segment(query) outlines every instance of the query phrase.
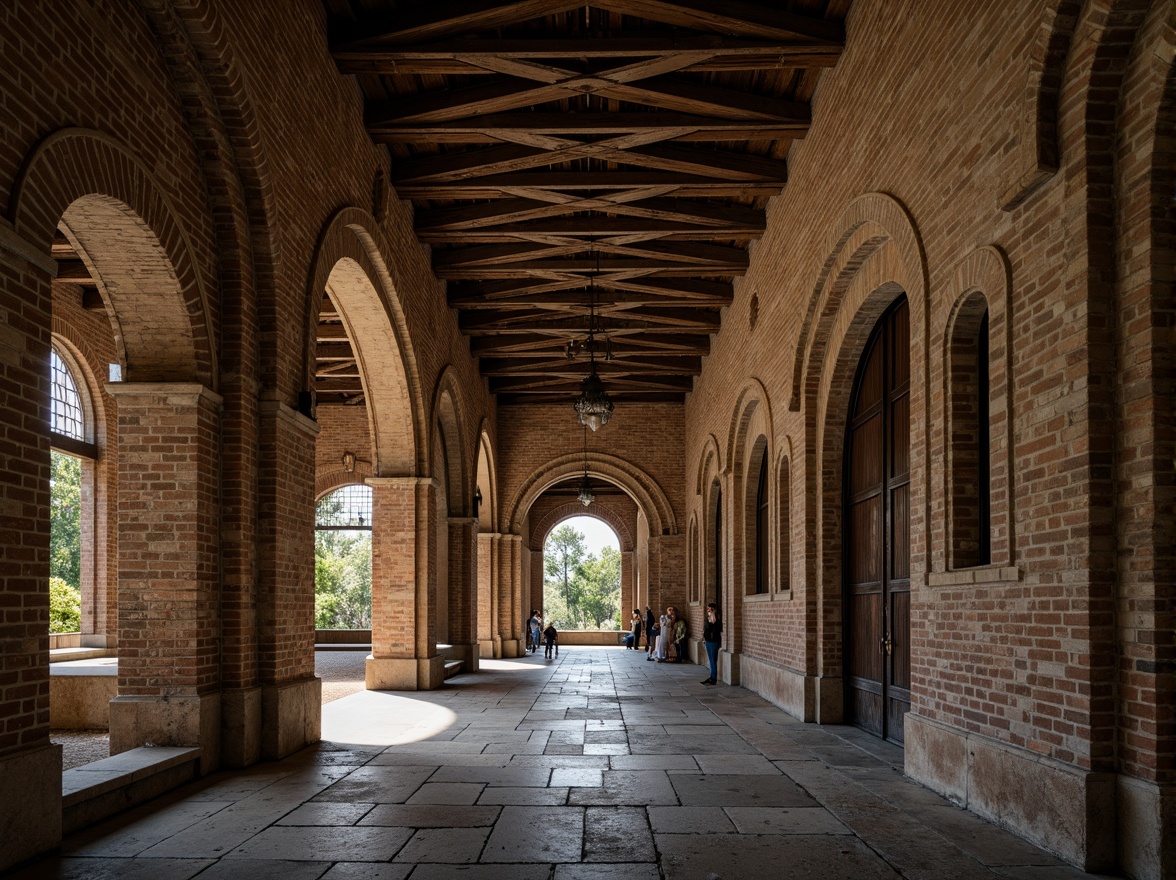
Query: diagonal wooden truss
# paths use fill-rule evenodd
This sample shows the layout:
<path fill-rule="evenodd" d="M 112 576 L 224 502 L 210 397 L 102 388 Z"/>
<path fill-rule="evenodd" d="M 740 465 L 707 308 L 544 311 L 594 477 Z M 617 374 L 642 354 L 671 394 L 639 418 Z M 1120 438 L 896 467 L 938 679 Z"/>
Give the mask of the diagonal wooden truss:
<path fill-rule="evenodd" d="M 747 245 L 764 232 L 766 200 L 785 188 L 787 149 L 810 125 L 809 99 L 821 70 L 833 66 L 842 52 L 848 0 L 514 0 L 325 0 L 331 18 L 333 55 L 341 73 L 356 76 L 365 97 L 367 130 L 392 153 L 395 191 L 416 204 L 416 232 L 433 250 L 433 271 L 448 284 L 448 299 L 500 402 L 573 399 L 588 369 L 587 358 L 566 359 L 569 342 L 583 343 L 592 311 L 608 333 L 611 359 L 597 369 L 617 400 L 680 400 L 690 388 L 738 277 L 747 270 Z M 320 366 L 320 377 L 345 371 Z"/>

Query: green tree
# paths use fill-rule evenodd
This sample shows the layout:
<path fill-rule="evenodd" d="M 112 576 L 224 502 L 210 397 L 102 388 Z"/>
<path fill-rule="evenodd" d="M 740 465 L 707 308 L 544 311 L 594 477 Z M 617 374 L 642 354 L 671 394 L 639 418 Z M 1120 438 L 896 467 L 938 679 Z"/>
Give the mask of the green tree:
<path fill-rule="evenodd" d="M 81 628 L 81 603 L 80 590 L 59 577 L 51 576 L 49 584 L 50 596 L 50 633 L 68 633 L 79 632 Z"/>
<path fill-rule="evenodd" d="M 371 534 L 366 531 L 317 530 L 316 535 L 315 574 L 315 626 L 322 629 L 366 629 L 371 627 Z"/>
<path fill-rule="evenodd" d="M 566 607 L 570 611 L 578 604 L 572 593 L 573 582 L 577 572 L 587 553 L 584 535 L 570 525 L 563 525 L 549 534 L 544 546 L 545 588 L 553 587 L 559 591 Z"/>
<path fill-rule="evenodd" d="M 578 584 L 579 610 L 586 623 L 597 629 L 619 629 L 617 617 L 620 595 L 621 556 L 618 549 L 606 546 L 602 548 L 599 558 L 591 556 L 582 564 L 578 573 Z"/>
<path fill-rule="evenodd" d="M 80 590 L 81 534 L 81 460 L 53 451 L 51 455 L 50 488 L 50 574 L 75 588 Z"/>

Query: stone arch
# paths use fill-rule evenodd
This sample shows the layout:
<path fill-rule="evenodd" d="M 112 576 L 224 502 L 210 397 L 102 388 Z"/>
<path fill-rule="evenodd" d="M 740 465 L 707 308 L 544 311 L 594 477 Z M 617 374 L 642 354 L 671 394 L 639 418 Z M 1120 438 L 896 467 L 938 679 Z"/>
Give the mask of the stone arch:
<path fill-rule="evenodd" d="M 603 521 L 617 534 L 621 552 L 632 552 L 635 548 L 634 536 L 624 521 L 617 513 L 606 506 L 598 504 L 585 508 L 577 502 L 570 502 L 552 509 L 531 527 L 530 548 L 533 552 L 543 552 L 546 536 L 562 522 L 574 517 L 585 516 Z"/>
<path fill-rule="evenodd" d="M 1057 0 L 1046 4 L 1028 61 L 1015 150 L 1015 178 L 1011 187 L 999 196 L 1002 210 L 1011 211 L 1026 201 L 1041 185 L 1055 174 L 1059 166 L 1058 125 L 1059 100 L 1067 62 L 1082 7 L 1081 0 Z"/>
<path fill-rule="evenodd" d="M 750 583 L 756 569 L 759 546 L 756 534 L 758 493 L 761 461 L 764 465 L 766 476 L 771 474 L 772 426 L 769 399 L 766 389 L 759 380 L 753 378 L 741 392 L 734 407 L 728 433 L 728 457 L 732 479 L 731 503 L 724 505 L 724 514 L 731 520 L 727 532 L 732 535 L 731 560 L 732 580 L 731 615 L 741 613 L 743 597 L 753 590 Z M 767 536 L 769 556 L 774 555 L 771 537 L 772 531 L 770 523 Z M 767 487 L 770 498 L 774 493 L 770 478 Z M 773 518 L 769 512 L 769 524 Z"/>
<path fill-rule="evenodd" d="M 699 456 L 696 470 L 695 495 L 702 497 L 707 485 L 706 477 L 708 470 L 712 469 L 717 473 L 722 473 L 722 461 L 718 442 L 716 437 L 712 434 L 707 434 L 703 449 Z"/>
<path fill-rule="evenodd" d="M 312 265 L 305 312 L 308 320 L 305 387 L 313 387 L 314 331 L 322 291 L 330 292 L 353 346 L 365 392 L 372 445 L 373 476 L 412 476 L 428 472 L 429 444 L 416 360 L 399 299 L 383 256 L 374 218 L 357 208 L 343 208 L 328 223 L 320 237 Z"/>
<path fill-rule="evenodd" d="M 826 238 L 826 255 L 809 298 L 794 359 L 792 390 L 788 410 L 799 411 L 804 400 L 811 400 L 818 389 L 822 368 L 829 349 L 835 322 L 843 312 L 848 290 L 868 262 L 876 267 L 879 262 L 896 261 L 903 266 L 922 266 L 919 289 L 926 290 L 925 255 L 912 218 L 901 203 L 885 193 L 868 193 L 850 203 Z"/>
<path fill-rule="evenodd" d="M 106 303 L 119 316 L 115 328 L 125 367 L 125 381 L 194 381 L 215 389 L 218 369 L 212 315 L 206 290 L 211 284 L 196 265 L 188 235 L 152 174 L 131 151 L 103 132 L 70 127 L 49 135 L 28 157 L 16 187 L 10 217 L 18 235 L 30 242 L 39 243 L 47 255 L 58 226 L 64 226 L 102 289 Z"/>
<path fill-rule="evenodd" d="M 807 628 L 814 640 L 820 687 L 837 691 L 818 697 L 819 722 L 839 721 L 842 716 L 842 623 L 841 491 L 848 406 L 857 365 L 876 321 L 897 298 L 905 294 L 910 305 L 911 414 L 911 559 L 913 603 L 918 601 L 917 589 L 926 568 L 927 529 L 928 417 L 926 402 L 928 302 L 927 264 L 920 235 L 906 208 L 887 194 L 872 193 L 853 200 L 827 238 L 831 249 L 824 265 L 838 267 L 836 272 L 822 270 L 810 307 L 809 341 L 798 348 L 798 359 L 806 349 L 802 386 L 793 385 L 805 414 L 805 529 L 814 532 L 813 551 L 807 562 L 806 582 L 815 588 L 805 590 L 806 616 L 816 624 Z M 846 244 L 860 243 L 851 254 Z"/>
<path fill-rule="evenodd" d="M 594 452 L 588 463 L 589 476 L 614 484 L 627 493 L 635 502 L 648 521 L 651 536 L 678 534 L 675 514 L 662 487 L 642 469 L 625 459 L 605 453 Z M 523 535 L 523 522 L 536 499 L 545 491 L 559 482 L 580 477 L 583 473 L 584 463 L 582 453 L 574 452 L 552 459 L 535 471 L 522 485 L 507 509 L 507 519 L 514 534 Z"/>
<path fill-rule="evenodd" d="M 945 508 L 951 493 L 950 463 L 946 460 L 950 450 L 950 438 L 943 432 L 952 424 L 951 403 L 951 348 L 955 329 L 964 316 L 974 312 L 979 297 L 986 306 L 989 322 L 989 416 L 992 564 L 1009 566 L 1015 561 L 1014 494 L 1012 490 L 1013 448 L 1011 401 L 1012 349 L 1010 320 L 1011 269 L 1003 252 L 994 245 L 974 250 L 960 261 L 951 275 L 942 298 L 945 308 L 932 331 L 933 373 L 939 377 L 931 379 L 940 389 L 942 410 L 928 439 L 930 446 L 944 451 L 946 455 L 932 462 L 931 483 L 940 489 L 933 494 L 930 511 L 933 535 L 928 563 L 930 571 L 946 571 L 949 564 L 946 553 L 950 540 L 950 514 Z"/>
<path fill-rule="evenodd" d="M 439 448 L 443 448 L 448 467 L 442 474 L 437 461 L 431 461 L 430 474 L 442 481 L 448 502 L 450 515 L 465 515 L 470 506 L 474 488 L 468 475 L 471 471 L 468 463 L 469 451 L 462 416 L 464 409 L 460 389 L 454 378 L 452 367 L 447 367 L 440 376 L 435 388 L 431 412 L 430 428 L 432 435 L 429 449 L 432 456 Z"/>
<path fill-rule="evenodd" d="M 495 532 L 498 526 L 497 465 L 490 436 L 488 420 L 484 419 L 480 429 L 477 450 L 477 462 L 475 468 L 475 489 L 481 492 L 481 501 L 477 514 L 479 530 L 483 532 Z"/>
<path fill-rule="evenodd" d="M 345 485 L 358 484 L 365 484 L 367 477 L 372 476 L 370 463 L 357 459 L 353 471 L 346 471 L 341 464 L 333 465 L 329 468 L 324 467 L 316 468 L 314 496 L 316 502 L 329 493 Z"/>

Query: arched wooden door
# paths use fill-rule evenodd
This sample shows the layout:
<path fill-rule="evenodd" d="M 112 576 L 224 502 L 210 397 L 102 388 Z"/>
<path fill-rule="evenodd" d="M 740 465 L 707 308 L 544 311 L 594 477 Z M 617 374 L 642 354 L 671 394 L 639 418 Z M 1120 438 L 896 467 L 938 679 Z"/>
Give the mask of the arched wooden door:
<path fill-rule="evenodd" d="M 904 296 L 885 313 L 875 327 L 859 365 L 851 399 L 846 445 L 845 492 L 845 646 L 847 714 L 851 723 L 899 744 L 904 741 L 903 719 L 910 706 L 910 551 L 909 504 L 910 458 L 909 353 L 909 309 Z"/>

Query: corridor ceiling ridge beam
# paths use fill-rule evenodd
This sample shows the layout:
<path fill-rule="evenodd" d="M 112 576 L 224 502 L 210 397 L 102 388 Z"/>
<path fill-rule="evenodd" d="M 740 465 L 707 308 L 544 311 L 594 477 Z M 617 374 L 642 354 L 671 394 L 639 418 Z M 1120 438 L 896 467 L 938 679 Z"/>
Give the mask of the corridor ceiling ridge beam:
<path fill-rule="evenodd" d="M 545 222 L 514 223 L 480 228 L 430 231 L 418 230 L 420 241 L 431 244 L 455 244 L 460 243 L 479 244 L 504 243 L 541 240 L 551 236 L 607 237 L 619 235 L 636 236 L 642 239 L 655 239 L 681 241 L 712 241 L 762 237 L 766 226 L 760 223 L 742 224 L 731 223 L 723 226 L 671 221 L 640 217 L 606 217 L 601 215 L 585 218 L 560 218 Z"/>
<path fill-rule="evenodd" d="M 580 373 L 566 376 L 506 377 L 489 377 L 492 393 L 507 392 L 516 392 L 539 389 L 550 390 L 555 386 L 561 386 L 575 394 L 579 394 L 579 384 L 587 374 L 586 370 Z M 611 396 L 622 391 L 672 391 L 689 392 L 693 387 L 693 376 L 662 376 L 644 380 L 636 376 L 622 376 L 609 379 L 608 391 Z"/>
<path fill-rule="evenodd" d="M 507 197 L 516 189 L 569 191 L 584 190 L 616 190 L 635 191 L 641 189 L 657 190 L 659 195 L 670 195 L 685 198 L 706 198 L 717 197 L 740 198 L 770 197 L 782 191 L 786 182 L 783 178 L 771 181 L 733 181 L 669 172 L 575 171 L 522 172 L 444 183 L 410 183 L 396 186 L 401 198 L 432 200 L 470 200 Z"/>
<path fill-rule="evenodd" d="M 476 205 L 466 205 L 422 211 L 417 214 L 415 227 L 418 234 L 430 234 L 434 231 L 464 231 L 495 228 L 504 224 L 546 220 L 571 214 L 591 213 L 589 220 L 614 215 L 650 220 L 700 224 L 717 228 L 746 225 L 761 230 L 766 228 L 766 212 L 760 209 L 720 202 L 654 197 L 628 200 L 628 194 L 622 193 L 604 198 L 579 198 L 560 194 L 544 193 L 548 196 L 561 196 L 557 202 L 540 201 L 529 199 L 512 199 Z"/>
<path fill-rule="evenodd" d="M 541 261 L 572 254 L 588 254 L 589 260 L 565 261 L 564 271 L 605 272 L 612 268 L 633 268 L 615 265 L 617 260 L 640 257 L 650 261 L 642 269 L 678 268 L 682 265 L 696 266 L 701 269 L 720 268 L 731 271 L 745 271 L 749 258 L 744 248 L 698 243 L 629 243 L 618 245 L 610 242 L 573 239 L 570 243 L 551 245 L 545 243 L 499 244 L 435 251 L 433 268 L 441 271 L 466 267 L 492 267 L 523 263 L 522 270 L 545 265 Z"/>
<path fill-rule="evenodd" d="M 819 41 L 844 42 L 845 36 L 844 27 L 838 23 L 787 11 L 775 3 L 758 3 L 747 0 L 724 0 L 720 4 L 710 0 L 590 0 L 589 5 L 625 15 L 636 16 L 678 26 L 750 37 L 773 39 L 805 38 Z"/>
<path fill-rule="evenodd" d="M 529 312 L 508 311 L 504 312 L 462 311 L 459 315 L 459 327 L 465 332 L 510 332 L 533 333 L 537 330 L 585 335 L 590 331 L 588 317 L 541 310 Z M 616 331 L 657 329 L 678 332 L 716 332 L 719 328 L 719 310 L 674 308 L 664 309 L 639 307 L 625 312 L 625 318 L 609 317 L 605 329 L 610 334 Z"/>
<path fill-rule="evenodd" d="M 475 336 L 470 339 L 472 354 L 480 358 L 505 354 L 514 357 L 526 357 L 547 358 L 554 352 L 564 352 L 569 336 L 566 331 L 559 330 L 545 333 L 535 333 L 530 336 L 515 335 L 505 336 Z M 625 352 L 649 356 L 670 355 L 690 355 L 705 356 L 709 354 L 710 342 L 708 335 L 661 333 L 643 333 L 626 336 L 610 331 L 609 335 L 614 353 Z"/>
<path fill-rule="evenodd" d="M 596 367 L 600 377 L 605 378 L 611 375 L 626 375 L 637 370 L 653 375 L 699 375 L 701 371 L 701 356 L 666 356 L 662 358 L 652 358 L 647 355 L 614 355 L 613 360 L 605 362 L 598 361 Z M 577 372 L 583 376 L 582 366 L 576 370 L 569 368 L 569 364 L 583 364 L 588 356 L 581 352 L 574 361 L 570 361 L 563 355 L 546 360 L 505 358 L 501 359 L 483 359 L 480 364 L 482 375 L 504 377 L 542 373 L 560 374 Z"/>
<path fill-rule="evenodd" d="M 709 85 L 681 77 L 659 76 L 634 82 L 614 83 L 603 77 L 571 75 L 556 84 L 535 83 L 511 77 L 461 88 L 416 93 L 395 101 L 370 107 L 365 114 L 365 125 L 373 134 L 383 126 L 447 121 L 539 105 L 588 93 L 663 109 L 699 115 L 758 119 L 773 122 L 809 122 L 810 110 L 806 103 L 744 92 L 731 88 Z"/>

